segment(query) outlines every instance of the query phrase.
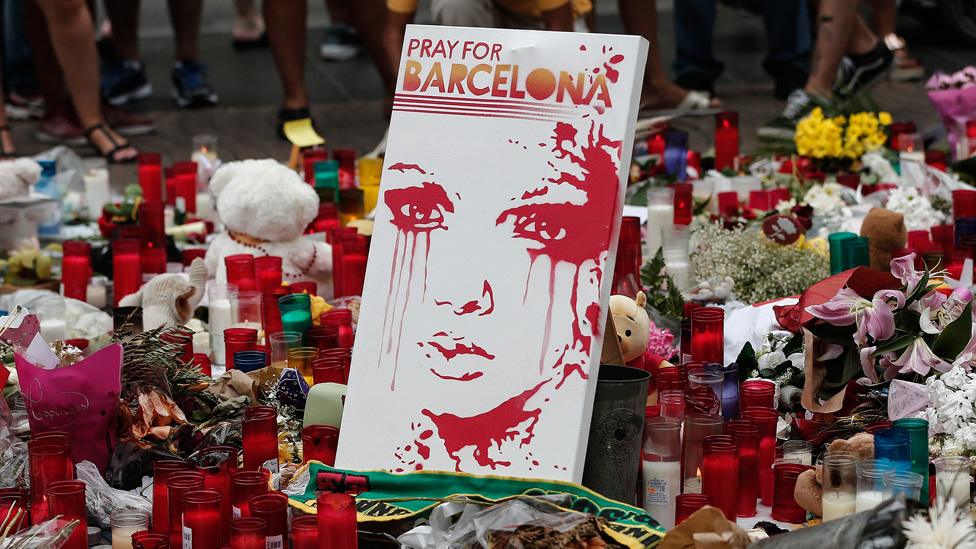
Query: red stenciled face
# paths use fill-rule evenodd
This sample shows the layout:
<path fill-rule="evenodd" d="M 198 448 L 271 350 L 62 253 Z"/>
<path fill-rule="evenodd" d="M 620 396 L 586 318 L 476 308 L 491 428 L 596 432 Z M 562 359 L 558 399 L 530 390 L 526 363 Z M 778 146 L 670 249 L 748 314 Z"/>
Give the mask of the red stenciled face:
<path fill-rule="evenodd" d="M 395 452 L 404 470 L 443 465 L 445 455 L 458 470 L 506 468 L 515 459 L 524 459 L 536 467 L 560 467 L 560 463 L 539 463 L 531 453 L 537 423 L 546 421 L 547 409 L 555 407 L 556 394 L 570 387 L 579 392 L 588 376 L 593 336 L 600 333 L 598 297 L 617 204 L 620 143 L 606 138 L 598 126 L 589 124 L 583 129 L 559 121 L 546 142 L 535 145 L 551 153 L 549 163 L 526 170 L 518 156 L 529 156 L 528 146 L 509 140 L 510 156 L 485 166 L 473 161 L 464 167 L 471 170 L 492 170 L 502 185 L 469 184 L 464 171 L 440 171 L 431 163 L 395 162 L 385 169 L 383 206 L 376 223 L 391 223 L 398 233 L 390 268 L 384 319 L 376 366 L 389 374 L 390 392 L 424 403 L 410 420 L 415 439 Z M 516 195 L 511 195 L 512 181 L 523 181 Z"/>

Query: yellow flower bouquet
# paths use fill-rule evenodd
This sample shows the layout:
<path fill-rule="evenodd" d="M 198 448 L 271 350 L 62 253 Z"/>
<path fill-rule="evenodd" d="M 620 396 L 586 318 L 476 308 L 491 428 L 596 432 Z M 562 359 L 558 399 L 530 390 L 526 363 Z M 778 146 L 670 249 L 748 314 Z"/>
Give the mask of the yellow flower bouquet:
<path fill-rule="evenodd" d="M 799 155 L 820 159 L 840 159 L 857 160 L 865 153 L 881 149 L 888 139 L 887 130 L 893 120 L 888 112 L 861 112 L 843 116 L 827 117 L 822 108 L 818 107 L 797 124 L 794 139 Z"/>

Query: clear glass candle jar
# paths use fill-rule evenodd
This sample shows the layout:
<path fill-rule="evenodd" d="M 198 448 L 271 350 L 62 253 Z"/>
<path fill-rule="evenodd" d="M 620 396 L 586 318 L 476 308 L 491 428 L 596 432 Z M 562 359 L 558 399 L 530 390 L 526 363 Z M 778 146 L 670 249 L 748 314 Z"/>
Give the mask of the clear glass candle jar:
<path fill-rule="evenodd" d="M 149 517 L 146 512 L 129 509 L 124 509 L 113 512 L 110 517 L 112 549 L 132 549 L 132 537 L 135 532 L 146 530 L 149 525 Z"/>
<path fill-rule="evenodd" d="M 823 461 L 822 505 L 824 522 L 841 518 L 854 513 L 856 506 L 856 489 L 857 483 L 856 466 L 857 460 L 853 454 L 844 452 L 833 452 L 826 455 Z"/>
<path fill-rule="evenodd" d="M 782 447 L 783 457 L 786 458 L 796 458 L 801 463 L 807 465 L 812 465 L 812 446 L 808 441 L 802 440 L 790 440 L 785 442 Z"/>
<path fill-rule="evenodd" d="M 723 434 L 723 421 L 720 415 L 690 414 L 685 417 L 682 459 L 682 467 L 683 493 L 701 493 L 701 469 L 703 453 L 703 444 L 704 438 L 710 435 Z"/>
<path fill-rule="evenodd" d="M 855 512 L 859 513 L 876 507 L 884 501 L 884 478 L 885 474 L 896 471 L 890 463 L 876 459 L 859 461 L 856 466 L 857 474 L 857 488 L 855 508 Z"/>
<path fill-rule="evenodd" d="M 956 506 L 964 510 L 968 511 L 971 499 L 970 490 L 970 477 L 971 463 L 968 457 L 957 456 L 935 458 L 933 462 L 936 470 L 936 495 L 939 500 L 953 500 Z"/>
<path fill-rule="evenodd" d="M 911 472 L 896 471 L 885 473 L 884 478 L 884 499 L 890 499 L 900 495 L 909 500 L 921 502 L 921 491 L 925 480 L 923 476 L 919 474 Z"/>
<path fill-rule="evenodd" d="M 231 523 L 230 549 L 266 549 L 265 532 L 267 525 L 266 520 L 253 517 L 243 517 L 233 519 Z"/>

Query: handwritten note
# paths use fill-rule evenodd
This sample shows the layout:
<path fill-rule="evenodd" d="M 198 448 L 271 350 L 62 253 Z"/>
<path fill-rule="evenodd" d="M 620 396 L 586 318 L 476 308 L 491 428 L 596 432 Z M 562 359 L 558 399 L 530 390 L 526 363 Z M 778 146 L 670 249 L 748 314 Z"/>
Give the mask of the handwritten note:
<path fill-rule="evenodd" d="M 889 418 L 892 421 L 910 416 L 926 407 L 930 404 L 925 385 L 918 384 L 896 379 L 892 381 L 889 390 L 888 410 Z"/>

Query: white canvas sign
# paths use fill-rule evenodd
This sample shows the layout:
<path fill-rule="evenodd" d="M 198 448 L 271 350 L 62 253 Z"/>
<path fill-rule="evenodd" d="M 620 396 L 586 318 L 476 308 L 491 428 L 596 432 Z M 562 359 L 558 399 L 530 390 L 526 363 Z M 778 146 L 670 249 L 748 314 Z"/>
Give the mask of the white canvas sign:
<path fill-rule="evenodd" d="M 349 469 L 441 470 L 580 481 L 582 471 L 640 87 L 648 44 L 638 37 L 411 25 L 406 34 L 371 248 L 336 465 Z"/>

